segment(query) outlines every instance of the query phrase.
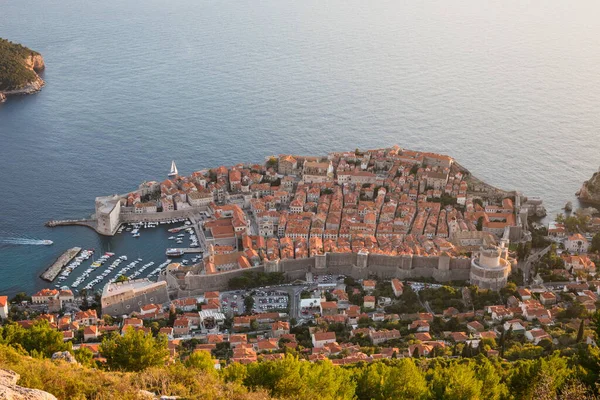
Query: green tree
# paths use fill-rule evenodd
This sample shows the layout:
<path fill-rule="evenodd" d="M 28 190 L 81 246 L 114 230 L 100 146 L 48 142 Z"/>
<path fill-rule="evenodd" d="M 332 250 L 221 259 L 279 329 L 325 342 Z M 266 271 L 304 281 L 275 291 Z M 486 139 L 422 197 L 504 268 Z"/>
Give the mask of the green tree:
<path fill-rule="evenodd" d="M 471 343 L 467 343 L 463 348 L 461 355 L 461 357 L 466 358 L 471 357 L 472 355 L 472 348 Z"/>
<path fill-rule="evenodd" d="M 128 371 L 139 371 L 154 366 L 159 366 L 164 364 L 169 356 L 169 352 L 167 346 L 167 337 L 161 334 L 154 338 L 151 333 L 146 334 L 145 331 L 129 328 L 122 336 L 115 334 L 109 336 L 105 338 L 100 346 L 100 354 L 107 359 L 106 363 L 109 368 L 114 369 Z"/>
<path fill-rule="evenodd" d="M 254 331 L 256 331 L 257 330 L 259 326 L 258 327 L 258 323 L 256 319 L 253 319 L 250 323 L 250 329 Z"/>
<path fill-rule="evenodd" d="M 417 399 L 424 399 L 428 397 L 430 393 L 424 376 L 412 359 L 400 359 L 390 366 L 382 362 L 375 362 L 367 365 L 363 368 L 357 368 L 355 379 L 357 381 L 356 392 L 358 399 L 371 399 L 375 400 L 398 399 L 402 400 Z"/>
<path fill-rule="evenodd" d="M 483 227 L 483 225 L 484 217 L 480 217 L 477 221 L 476 226 L 477 231 L 482 231 Z"/>
<path fill-rule="evenodd" d="M 309 363 L 301 361 L 289 354 L 282 360 L 253 363 L 246 366 L 247 375 L 243 383 L 249 388 L 264 388 L 274 397 L 279 398 L 302 399 L 349 399 L 353 397 L 356 385 L 351 378 L 351 371 L 334 366 L 329 360 L 315 363 Z"/>
<path fill-rule="evenodd" d="M 275 168 L 273 167 L 277 166 L 278 161 L 277 158 L 271 156 L 267 162 L 267 167 L 270 168 Z"/>
<path fill-rule="evenodd" d="M 600 252 L 600 233 L 598 233 L 593 236 L 589 250 L 591 252 Z"/>
<path fill-rule="evenodd" d="M 188 368 L 193 368 L 212 374 L 216 374 L 214 360 L 208 351 L 195 351 L 186 359 L 184 364 Z"/>
<path fill-rule="evenodd" d="M 453 364 L 446 368 L 438 368 L 434 370 L 433 378 L 431 384 L 434 392 L 437 398 L 447 400 L 478 400 L 484 398 L 482 395 L 483 382 L 478 380 L 471 363 L 466 364 Z"/>
<path fill-rule="evenodd" d="M 559 317 L 569 318 L 570 319 L 579 318 L 583 318 L 587 313 L 585 306 L 581 303 L 577 301 L 570 303 L 565 310 L 559 313 Z"/>
<path fill-rule="evenodd" d="M 93 354 L 91 350 L 86 347 L 81 347 L 73 352 L 76 360 L 81 364 L 88 367 L 92 366 L 94 364 L 93 359 Z"/>
<path fill-rule="evenodd" d="M 247 296 L 246 296 L 244 300 L 245 310 L 246 313 L 251 314 L 255 303 L 254 297 L 249 295 Z"/>
<path fill-rule="evenodd" d="M 229 365 L 223 370 L 222 377 L 225 382 L 235 382 L 241 384 L 243 383 L 247 376 L 247 371 L 245 365 L 235 362 Z"/>
<path fill-rule="evenodd" d="M 24 301 L 31 301 L 31 297 L 26 294 L 26 292 L 18 292 L 9 302 L 20 303 Z"/>
<path fill-rule="evenodd" d="M 419 352 L 419 348 L 417 347 L 415 347 L 412 352 L 412 357 L 415 358 L 419 358 L 420 356 Z"/>
<path fill-rule="evenodd" d="M 64 342 L 62 333 L 51 327 L 47 320 L 37 320 L 29 329 L 25 329 L 19 325 L 14 323 L 4 326 L 2 330 L 2 334 L 3 342 L 17 348 L 22 348 L 28 352 L 31 356 L 42 357 L 50 357 L 56 352 L 66 351 L 71 350 L 71 344 Z"/>
<path fill-rule="evenodd" d="M 119 275 L 116 280 L 115 282 L 117 283 L 124 282 L 125 282 L 129 281 L 129 278 L 127 276 L 123 275 Z"/>
<path fill-rule="evenodd" d="M 174 323 L 177 318 L 177 313 L 175 308 L 173 307 L 175 306 L 171 306 L 169 309 L 169 313 L 168 324 L 169 326 L 173 326 Z"/>
<path fill-rule="evenodd" d="M 482 382 L 482 398 L 490 400 L 496 400 L 506 398 L 508 397 L 508 389 L 505 383 L 502 382 L 502 377 L 498 372 L 492 363 L 492 362 L 485 358 L 481 358 L 475 368 L 476 378 Z"/>
<path fill-rule="evenodd" d="M 151 330 L 153 335 L 158 335 L 159 332 L 161 327 L 159 323 L 157 321 L 153 321 L 149 323 L 148 326 Z"/>
<path fill-rule="evenodd" d="M 580 342 L 583 340 L 584 332 L 584 320 L 582 319 L 579 326 L 577 337 L 576 341 L 579 343 Z"/>
<path fill-rule="evenodd" d="M 594 331 L 596 334 L 597 339 L 600 339 L 600 311 L 596 311 L 592 316 L 590 323 L 591 327 Z"/>

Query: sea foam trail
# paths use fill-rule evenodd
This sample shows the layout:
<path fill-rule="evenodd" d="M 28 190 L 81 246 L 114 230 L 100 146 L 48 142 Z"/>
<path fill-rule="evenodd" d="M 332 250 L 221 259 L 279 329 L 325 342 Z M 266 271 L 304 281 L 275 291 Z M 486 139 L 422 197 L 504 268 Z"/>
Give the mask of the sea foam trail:
<path fill-rule="evenodd" d="M 44 245 L 47 243 L 43 240 L 32 239 L 16 238 L 0 238 L 0 244 L 15 245 Z"/>

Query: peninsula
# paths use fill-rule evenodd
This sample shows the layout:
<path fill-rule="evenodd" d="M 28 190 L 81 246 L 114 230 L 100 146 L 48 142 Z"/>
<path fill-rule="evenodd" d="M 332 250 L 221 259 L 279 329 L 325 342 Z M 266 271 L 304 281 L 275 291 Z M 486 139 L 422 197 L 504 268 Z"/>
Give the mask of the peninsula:
<path fill-rule="evenodd" d="M 263 163 L 225 166 L 194 172 L 189 176 L 180 175 L 173 162 L 168 178 L 163 181 L 144 182 L 131 193 L 96 198 L 94 219 L 78 221 L 51 221 L 46 225 L 80 224 L 92 227 L 100 234 L 111 236 L 121 232 L 123 224 L 163 223 L 180 218 L 189 219 L 197 237 L 194 245 L 206 249 L 204 261 L 190 266 L 172 265 L 165 271 L 170 292 L 200 293 L 207 290 L 224 290 L 230 280 L 250 271 L 285 274 L 290 279 L 302 278 L 306 273 L 344 273 L 360 279 L 373 275 L 403 279 L 426 277 L 442 282 L 470 279 L 481 287 L 498 290 L 506 284 L 514 260 L 508 260 L 508 244 L 524 241 L 527 231 L 527 217 L 539 212 L 541 200 L 529 201 L 519 193 L 498 189 L 474 177 L 450 156 L 393 147 L 372 150 L 336 152 L 323 156 L 306 156 L 283 154 L 266 158 Z M 484 262 L 470 256 L 471 252 L 486 248 Z M 180 248 L 167 251 L 168 257 L 186 254 L 190 249 Z"/>
<path fill-rule="evenodd" d="M 31 94 L 41 90 L 45 83 L 37 73 L 41 71 L 45 68 L 43 57 L 39 53 L 32 50 L 19 44 L 13 43 L 0 37 L 0 102 L 4 101 L 8 95 Z"/>

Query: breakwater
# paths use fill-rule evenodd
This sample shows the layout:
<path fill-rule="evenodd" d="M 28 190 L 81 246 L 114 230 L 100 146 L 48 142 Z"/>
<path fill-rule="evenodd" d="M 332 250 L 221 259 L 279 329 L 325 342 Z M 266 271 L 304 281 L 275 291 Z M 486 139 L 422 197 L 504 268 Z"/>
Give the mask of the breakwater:
<path fill-rule="evenodd" d="M 45 280 L 50 282 L 54 281 L 64 266 L 68 264 L 82 249 L 79 247 L 74 247 L 64 252 L 40 277 Z"/>
<path fill-rule="evenodd" d="M 97 226 L 97 221 L 94 219 L 70 219 L 68 220 L 53 220 L 47 221 L 44 225 L 48 227 L 67 226 L 79 225 L 80 226 L 86 226 L 96 230 Z"/>

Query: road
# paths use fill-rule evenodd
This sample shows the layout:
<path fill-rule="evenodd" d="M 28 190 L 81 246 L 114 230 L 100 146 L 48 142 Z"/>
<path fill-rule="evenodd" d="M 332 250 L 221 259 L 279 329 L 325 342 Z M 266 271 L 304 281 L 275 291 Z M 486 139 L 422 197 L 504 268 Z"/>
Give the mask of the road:
<path fill-rule="evenodd" d="M 525 284 L 528 284 L 530 280 L 531 266 L 533 262 L 538 261 L 550 251 L 552 245 L 550 245 L 545 248 L 539 251 L 533 252 L 527 259 L 524 263 L 519 262 L 518 267 L 520 269 L 523 271 L 524 281 Z"/>
<path fill-rule="evenodd" d="M 299 305 L 300 303 L 300 295 L 302 291 L 305 286 L 292 286 L 288 287 L 283 287 L 279 290 L 283 290 L 287 292 L 289 296 L 289 300 L 290 310 L 289 314 L 290 318 L 296 318 L 297 320 L 301 318 L 300 312 L 301 312 Z"/>
<path fill-rule="evenodd" d="M 426 311 L 434 315 L 434 314 L 431 309 L 429 304 L 426 300 L 424 304 L 422 300 L 421 299 L 419 294 L 419 290 L 415 291 L 418 300 L 421 306 L 426 309 Z"/>
<path fill-rule="evenodd" d="M 281 286 L 272 286 L 264 287 L 259 290 L 270 291 L 278 291 L 287 293 L 289 296 L 289 317 L 298 319 L 302 318 L 300 307 L 300 296 L 304 287 L 316 287 L 316 285 L 305 284 L 307 285 Z M 243 289 L 236 291 L 229 291 L 221 293 L 221 299 L 227 301 L 227 306 L 231 309 L 235 303 L 238 307 L 238 313 L 244 313 L 244 305 L 243 294 L 247 294 L 247 295 L 258 288 L 250 288 L 248 289 Z M 234 300 L 233 297 L 235 294 L 239 297 Z"/>

